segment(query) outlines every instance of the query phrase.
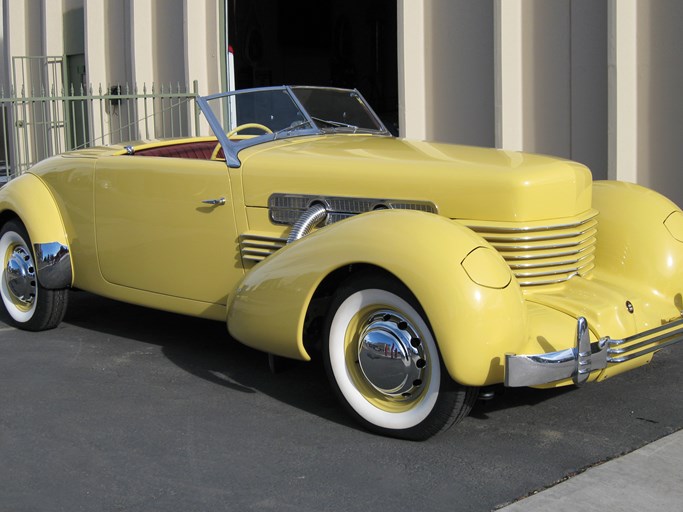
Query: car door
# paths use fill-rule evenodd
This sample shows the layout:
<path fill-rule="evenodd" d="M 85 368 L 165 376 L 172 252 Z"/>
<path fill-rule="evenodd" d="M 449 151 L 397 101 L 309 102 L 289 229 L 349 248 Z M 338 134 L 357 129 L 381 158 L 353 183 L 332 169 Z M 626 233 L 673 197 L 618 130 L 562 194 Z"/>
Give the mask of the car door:
<path fill-rule="evenodd" d="M 95 223 L 98 258 L 102 276 L 108 283 L 169 296 L 225 305 L 228 295 L 243 274 L 238 248 L 238 238 L 234 217 L 230 180 L 225 162 L 142 156 L 122 156 L 102 160 L 97 163 L 95 185 Z"/>

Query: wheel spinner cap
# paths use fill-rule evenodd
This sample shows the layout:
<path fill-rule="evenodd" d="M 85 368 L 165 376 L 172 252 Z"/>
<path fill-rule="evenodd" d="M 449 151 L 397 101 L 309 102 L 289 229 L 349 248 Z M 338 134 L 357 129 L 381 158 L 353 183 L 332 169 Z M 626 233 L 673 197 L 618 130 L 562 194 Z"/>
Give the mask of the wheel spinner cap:
<path fill-rule="evenodd" d="M 416 330 L 401 315 L 391 311 L 379 311 L 370 316 L 360 335 L 358 347 L 358 361 L 365 379 L 378 391 L 389 398 L 403 400 L 410 399 L 421 387 L 427 367 L 427 359 L 424 353 L 424 347 Z"/>

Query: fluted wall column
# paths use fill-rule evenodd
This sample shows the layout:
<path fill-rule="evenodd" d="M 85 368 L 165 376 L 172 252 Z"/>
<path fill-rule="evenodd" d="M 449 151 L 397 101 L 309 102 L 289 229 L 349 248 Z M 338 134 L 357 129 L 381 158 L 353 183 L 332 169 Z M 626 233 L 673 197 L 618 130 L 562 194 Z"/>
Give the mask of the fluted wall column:
<path fill-rule="evenodd" d="M 221 49 L 220 44 L 221 18 L 217 1 L 208 1 L 184 0 L 184 42 L 185 80 L 190 88 L 194 80 L 198 81 L 200 95 L 221 92 L 222 83 L 220 75 L 222 52 L 227 52 L 227 47 Z"/>
<path fill-rule="evenodd" d="M 85 28 L 84 32 L 85 42 L 85 53 L 87 76 L 88 82 L 96 87 L 99 83 L 107 84 L 107 62 L 105 20 L 105 0 L 84 0 L 84 18 Z"/>
<path fill-rule="evenodd" d="M 495 58 L 495 110 L 496 116 L 495 131 L 496 147 L 512 150 L 521 150 L 525 149 L 524 132 L 524 118 L 523 49 L 522 0 L 495 0 L 494 20 Z"/>
<path fill-rule="evenodd" d="M 608 178 L 634 182 L 638 180 L 639 148 L 639 100 L 638 91 L 639 87 L 638 60 L 638 0 L 609 0 L 609 147 L 609 159 Z"/>
<path fill-rule="evenodd" d="M 64 35 L 63 12 L 63 4 L 62 0 L 41 0 L 41 4 L 42 16 L 45 29 L 45 33 L 42 42 L 42 51 L 43 55 L 54 56 L 62 56 L 64 53 Z"/>
<path fill-rule="evenodd" d="M 426 99 L 425 35 L 425 0 L 399 0 L 398 7 L 398 59 L 399 81 L 399 115 L 400 135 L 408 138 L 422 140 L 427 138 Z"/>
<path fill-rule="evenodd" d="M 132 83 L 142 87 L 143 83 L 149 86 L 155 81 L 155 67 L 158 65 L 155 58 L 154 41 L 157 23 L 165 23 L 164 19 L 158 20 L 153 17 L 153 0 L 132 0 L 129 5 L 130 13 L 131 47 L 131 75 L 130 79 Z M 173 9 L 166 9 L 166 16 L 180 14 L 173 12 Z M 178 60 L 179 55 L 169 55 L 166 57 Z"/>

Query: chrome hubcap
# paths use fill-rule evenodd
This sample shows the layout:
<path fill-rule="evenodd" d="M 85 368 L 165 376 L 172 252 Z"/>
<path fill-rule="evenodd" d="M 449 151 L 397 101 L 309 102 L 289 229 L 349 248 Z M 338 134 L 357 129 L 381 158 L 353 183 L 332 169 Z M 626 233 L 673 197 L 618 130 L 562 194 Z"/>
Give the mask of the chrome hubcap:
<path fill-rule="evenodd" d="M 372 387 L 386 397 L 394 400 L 405 401 L 415 399 L 423 388 L 423 384 L 428 367 L 428 359 L 421 339 L 415 328 L 405 318 L 393 311 L 384 310 L 371 313 L 360 334 L 358 349 L 358 360 L 363 376 Z"/>
<path fill-rule="evenodd" d="M 9 291 L 18 303 L 29 306 L 34 302 L 37 289 L 35 269 L 30 253 L 23 246 L 17 246 L 12 251 L 7 261 L 4 278 Z"/>

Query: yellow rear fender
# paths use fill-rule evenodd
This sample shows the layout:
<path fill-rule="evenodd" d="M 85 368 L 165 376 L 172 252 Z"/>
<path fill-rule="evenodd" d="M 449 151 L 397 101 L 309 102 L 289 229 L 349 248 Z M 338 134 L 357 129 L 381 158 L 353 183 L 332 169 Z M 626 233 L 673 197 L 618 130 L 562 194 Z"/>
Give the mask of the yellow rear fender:
<path fill-rule="evenodd" d="M 609 281 L 618 282 L 648 295 L 654 300 L 666 300 L 673 308 L 675 300 L 679 311 L 683 305 L 683 213 L 674 203 L 657 193 L 634 184 L 610 181 L 594 183 L 593 195 L 595 208 L 599 210 L 595 276 Z"/>
<path fill-rule="evenodd" d="M 358 265 L 376 267 L 390 273 L 409 288 L 425 312 L 436 337 L 443 360 L 452 378 L 463 385 L 478 386 L 503 381 L 504 351 L 513 351 L 526 341 L 526 311 L 521 292 L 506 263 L 487 242 L 465 227 L 440 216 L 416 211 L 382 210 L 353 217 L 323 228 L 285 247 L 262 262 L 246 275 L 228 303 L 228 327 L 232 336 L 250 346 L 273 354 L 306 360 L 311 359 L 304 346 L 304 323 L 311 301 L 322 282 L 336 271 Z"/>
<path fill-rule="evenodd" d="M 61 214 L 50 191 L 40 178 L 32 174 L 25 174 L 16 178 L 0 189 L 0 225 L 14 218 L 18 218 L 26 228 L 35 253 L 38 277 L 43 287 L 50 289 L 59 289 L 71 286 L 73 279 L 73 271 L 69 249 L 69 245 Z"/>

